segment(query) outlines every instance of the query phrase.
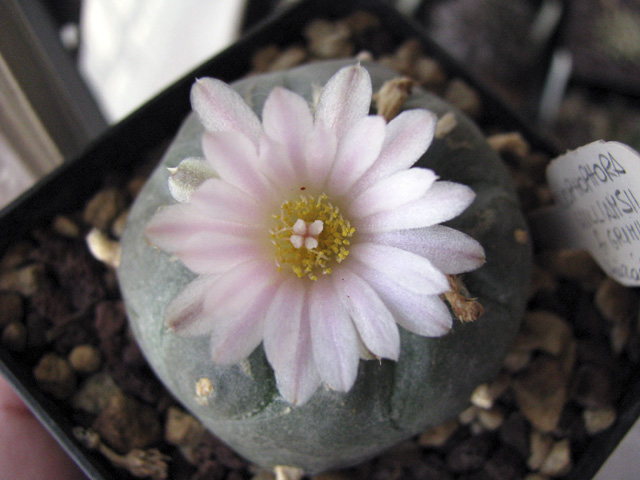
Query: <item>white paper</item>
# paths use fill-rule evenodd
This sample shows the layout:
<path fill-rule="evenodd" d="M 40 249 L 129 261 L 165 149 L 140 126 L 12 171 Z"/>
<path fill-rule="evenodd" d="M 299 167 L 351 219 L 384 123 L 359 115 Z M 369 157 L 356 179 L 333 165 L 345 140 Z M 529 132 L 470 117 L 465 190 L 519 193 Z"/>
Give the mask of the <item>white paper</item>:
<path fill-rule="evenodd" d="M 622 143 L 598 141 L 587 145 L 556 158 L 547 168 L 547 181 L 553 193 L 555 206 L 544 215 L 555 225 L 549 231 L 550 236 L 559 240 L 555 243 L 589 251 L 595 260 L 608 275 L 626 286 L 640 286 L 640 154 Z"/>

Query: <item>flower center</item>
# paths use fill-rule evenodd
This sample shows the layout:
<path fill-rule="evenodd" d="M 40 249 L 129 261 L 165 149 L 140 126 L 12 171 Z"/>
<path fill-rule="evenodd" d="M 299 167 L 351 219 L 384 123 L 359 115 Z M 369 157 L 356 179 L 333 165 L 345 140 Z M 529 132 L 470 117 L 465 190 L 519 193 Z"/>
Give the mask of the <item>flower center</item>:
<path fill-rule="evenodd" d="M 348 246 L 355 230 L 342 215 L 337 207 L 330 203 L 326 195 L 322 194 L 317 199 L 312 196 L 300 196 L 299 201 L 285 201 L 280 208 L 280 213 L 272 215 L 276 222 L 276 227 L 270 231 L 271 242 L 275 245 L 276 251 L 275 259 L 279 270 L 287 266 L 299 277 L 307 277 L 312 280 L 317 280 L 318 273 L 327 274 L 331 273 L 331 266 L 332 262 L 341 263 L 349 253 Z"/>

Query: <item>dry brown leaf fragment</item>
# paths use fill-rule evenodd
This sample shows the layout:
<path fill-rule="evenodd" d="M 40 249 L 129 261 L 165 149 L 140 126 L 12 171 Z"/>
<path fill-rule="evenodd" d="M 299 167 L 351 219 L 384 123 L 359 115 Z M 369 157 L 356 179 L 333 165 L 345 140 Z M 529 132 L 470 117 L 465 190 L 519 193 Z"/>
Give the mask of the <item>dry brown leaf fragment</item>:
<path fill-rule="evenodd" d="M 482 316 L 484 312 L 484 308 L 477 299 L 469 297 L 469 293 L 459 277 L 452 275 L 447 275 L 451 289 L 444 293 L 445 300 L 449 303 L 456 317 L 463 322 L 471 322 L 476 320 Z"/>
<path fill-rule="evenodd" d="M 380 89 L 374 96 L 374 101 L 376 102 L 378 114 L 384 117 L 388 123 L 399 114 L 402 106 L 411 93 L 412 89 L 416 84 L 415 80 L 405 77 L 399 77 L 385 82 Z"/>
<path fill-rule="evenodd" d="M 134 476 L 140 478 L 150 478 L 153 480 L 165 480 L 168 476 L 168 462 L 171 458 L 163 454 L 155 448 L 146 450 L 140 449 L 133 449 L 124 455 L 120 455 L 103 443 L 99 434 L 91 429 L 86 429 L 82 427 L 75 427 L 73 430 L 74 437 L 83 444 L 88 449 L 93 450 L 97 450 L 111 462 L 115 466 L 126 470 Z"/>

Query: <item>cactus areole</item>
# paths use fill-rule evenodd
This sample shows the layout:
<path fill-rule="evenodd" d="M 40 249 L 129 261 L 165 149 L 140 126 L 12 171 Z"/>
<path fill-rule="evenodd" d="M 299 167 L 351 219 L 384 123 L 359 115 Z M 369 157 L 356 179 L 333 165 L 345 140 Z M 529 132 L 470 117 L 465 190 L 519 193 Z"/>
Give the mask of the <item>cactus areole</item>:
<path fill-rule="evenodd" d="M 465 115 L 435 96 L 415 88 L 396 117 L 387 122 L 371 106 L 372 93 L 398 75 L 376 64 L 336 61 L 308 65 L 285 72 L 247 78 L 230 86 L 213 79 L 198 79 L 190 96 L 194 109 L 135 202 L 122 241 L 122 260 L 118 275 L 132 328 L 148 361 L 164 384 L 208 429 L 249 460 L 268 468 L 286 464 L 312 474 L 358 463 L 423 430 L 451 418 L 468 406 L 473 388 L 494 378 L 516 333 L 524 307 L 531 266 L 531 248 L 517 232 L 526 228 L 508 173 L 477 127 Z M 483 306 L 484 314 L 475 322 L 461 322 L 448 296 L 459 278 L 473 298 Z M 437 121 L 446 114 L 455 119 L 446 133 L 435 134 Z"/>

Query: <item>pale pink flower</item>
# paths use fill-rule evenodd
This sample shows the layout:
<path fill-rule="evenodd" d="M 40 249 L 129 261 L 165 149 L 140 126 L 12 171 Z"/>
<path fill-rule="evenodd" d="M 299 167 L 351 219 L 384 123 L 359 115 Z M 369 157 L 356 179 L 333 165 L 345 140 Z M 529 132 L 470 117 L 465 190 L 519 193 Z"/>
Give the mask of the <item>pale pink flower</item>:
<path fill-rule="evenodd" d="M 204 180 L 178 204 L 159 209 L 145 230 L 150 243 L 176 256 L 198 276 L 165 309 L 166 322 L 178 335 L 209 335 L 213 362 L 227 366 L 244 360 L 262 341 L 266 356 L 273 369 L 280 394 L 293 405 L 306 402 L 322 382 L 333 390 L 348 391 L 355 382 L 360 358 L 398 359 L 400 351 L 399 325 L 421 336 L 441 336 L 450 330 L 453 318 L 440 296 L 450 288 L 446 275 L 474 270 L 484 262 L 484 250 L 473 238 L 440 224 L 458 215 L 473 201 L 474 193 L 467 186 L 438 180 L 433 170 L 412 167 L 433 140 L 436 119 L 433 113 L 421 109 L 405 111 L 387 124 L 381 116 L 368 115 L 373 90 L 367 69 L 357 65 L 340 69 L 323 88 L 313 115 L 304 98 L 283 88 L 273 88 L 264 105 L 261 121 L 237 93 L 221 81 L 205 78 L 197 81 L 192 90 L 192 106 L 206 129 L 201 142 L 207 163 L 218 176 Z"/>

